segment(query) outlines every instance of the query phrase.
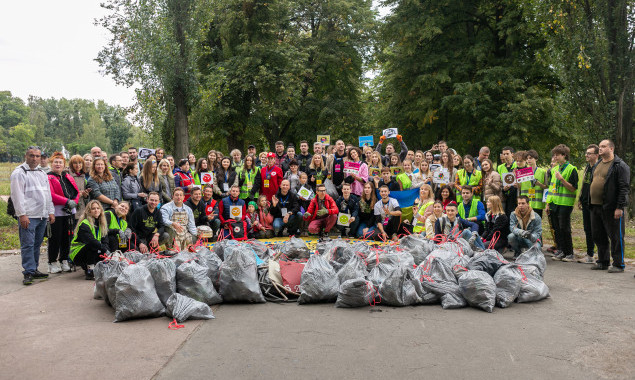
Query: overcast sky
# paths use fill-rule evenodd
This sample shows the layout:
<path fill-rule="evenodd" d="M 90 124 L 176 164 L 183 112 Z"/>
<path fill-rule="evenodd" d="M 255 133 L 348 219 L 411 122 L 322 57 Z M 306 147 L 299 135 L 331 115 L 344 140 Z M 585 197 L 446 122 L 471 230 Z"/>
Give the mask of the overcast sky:
<path fill-rule="evenodd" d="M 97 100 L 102 99 L 113 105 L 131 106 L 134 102 L 134 93 L 132 89 L 116 85 L 111 78 L 102 76 L 99 72 L 99 66 L 94 60 L 101 47 L 108 41 L 108 35 L 104 29 L 93 24 L 94 19 L 106 14 L 99 5 L 101 0 L 65 0 L 61 1 L 39 0 L 20 0 L 18 1 L 4 1 L 0 9 L 0 91 L 8 91 L 26 101 L 29 95 L 33 95 L 45 98 L 80 98 Z"/>

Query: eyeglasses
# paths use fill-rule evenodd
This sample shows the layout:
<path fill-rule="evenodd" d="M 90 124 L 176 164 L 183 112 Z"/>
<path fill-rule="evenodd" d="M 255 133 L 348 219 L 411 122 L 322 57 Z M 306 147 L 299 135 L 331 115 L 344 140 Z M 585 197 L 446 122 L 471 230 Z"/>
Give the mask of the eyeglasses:
<path fill-rule="evenodd" d="M 325 192 L 327 191 L 323 189 L 321 190 L 316 190 L 316 192 Z"/>

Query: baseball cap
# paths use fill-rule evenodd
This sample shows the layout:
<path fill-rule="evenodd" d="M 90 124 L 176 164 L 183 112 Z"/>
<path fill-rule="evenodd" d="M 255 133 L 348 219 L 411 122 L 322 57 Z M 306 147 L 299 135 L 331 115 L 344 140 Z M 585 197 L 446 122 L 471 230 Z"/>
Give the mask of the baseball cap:
<path fill-rule="evenodd" d="M 276 154 L 274 152 L 271 152 L 267 153 L 267 158 L 276 158 Z"/>
<path fill-rule="evenodd" d="M 255 145 L 252 144 L 248 146 L 248 150 L 249 149 L 255 148 L 254 149 L 256 148 Z"/>

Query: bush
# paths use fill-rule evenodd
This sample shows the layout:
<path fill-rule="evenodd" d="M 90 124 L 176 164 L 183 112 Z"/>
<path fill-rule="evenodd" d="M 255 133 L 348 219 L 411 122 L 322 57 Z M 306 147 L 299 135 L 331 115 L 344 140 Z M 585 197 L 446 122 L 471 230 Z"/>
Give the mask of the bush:
<path fill-rule="evenodd" d="M 13 218 L 8 215 L 7 214 L 7 202 L 4 202 L 6 201 L 0 199 L 0 227 L 4 227 L 17 225 L 17 221 Z"/>

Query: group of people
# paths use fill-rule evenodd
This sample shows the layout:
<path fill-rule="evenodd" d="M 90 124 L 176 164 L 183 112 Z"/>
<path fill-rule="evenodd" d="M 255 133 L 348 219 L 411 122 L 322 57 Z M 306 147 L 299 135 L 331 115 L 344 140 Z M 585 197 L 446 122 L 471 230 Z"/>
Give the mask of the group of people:
<path fill-rule="evenodd" d="M 299 152 L 278 140 L 273 151 L 257 153 L 255 145 L 248 146 L 246 155 L 234 148 L 227 157 L 214 149 L 198 159 L 193 153 L 178 161 L 158 147 L 142 164 L 135 148 L 109 155 L 96 146 L 85 156 L 75 155 L 68 160 L 58 151 L 47 157 L 38 147 L 28 147 L 24 162 L 11 174 L 11 198 L 20 227 L 24 285 L 48 275 L 38 271 L 39 249 L 49 224 L 48 255 L 49 273 L 68 272 L 73 264 L 84 267 L 87 279 L 92 279 L 94 266 L 106 253 L 121 249 L 136 249 L 144 253 L 185 247 L 201 238 L 230 239 L 266 238 L 288 235 L 338 235 L 365 239 L 396 240 L 403 234 L 420 233 L 431 239 L 440 234 L 462 236 L 477 248 L 489 247 L 501 251 L 511 247 L 516 257 L 525 248 L 542 243 L 542 216 L 548 215 L 555 243 L 552 250 L 555 260 L 574 261 L 571 231 L 571 215 L 578 193 L 587 235 L 587 262 L 593 262 L 594 246 L 598 246 L 598 260 L 593 268 L 623 271 L 624 213 L 628 203 L 630 169 L 614 152 L 614 145 L 609 139 L 588 147 L 581 189 L 578 189 L 578 171 L 569 161 L 570 148 L 559 144 L 551 150 L 551 169 L 538 168 L 539 154 L 534 150 L 516 151 L 511 147 L 503 147 L 498 166 L 489 158 L 490 148 L 482 147 L 476 157 L 458 154 L 442 140 L 426 151 L 408 149 L 401 136 L 397 136 L 400 152 L 382 136 L 375 148 L 346 145 L 341 139 L 328 147 L 316 141 L 310 153 L 308 141 L 300 141 Z M 522 170 L 534 172 L 529 181 L 509 182 L 507 177 Z M 418 194 L 415 201 L 406 201 L 397 196 L 408 191 Z"/>

